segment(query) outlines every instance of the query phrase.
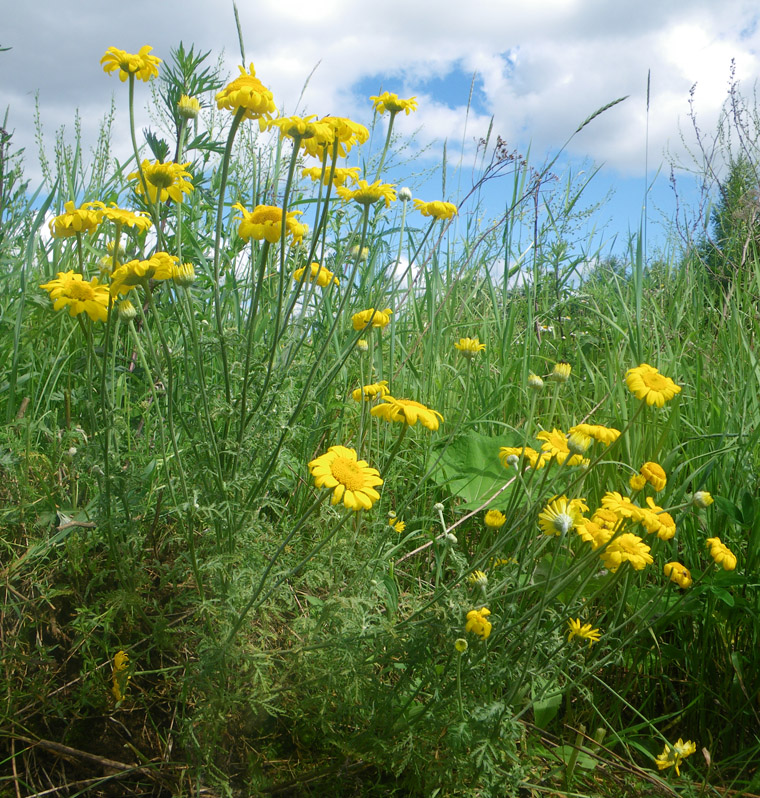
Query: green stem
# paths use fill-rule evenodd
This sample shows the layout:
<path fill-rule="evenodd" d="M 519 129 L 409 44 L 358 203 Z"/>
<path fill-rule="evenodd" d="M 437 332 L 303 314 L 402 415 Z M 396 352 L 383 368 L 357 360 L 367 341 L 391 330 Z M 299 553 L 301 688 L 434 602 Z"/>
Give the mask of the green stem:
<path fill-rule="evenodd" d="M 378 180 L 390 145 L 391 137 L 395 119 L 398 111 L 391 111 L 390 114 L 389 124 L 384 146 L 375 176 L 373 182 Z"/>

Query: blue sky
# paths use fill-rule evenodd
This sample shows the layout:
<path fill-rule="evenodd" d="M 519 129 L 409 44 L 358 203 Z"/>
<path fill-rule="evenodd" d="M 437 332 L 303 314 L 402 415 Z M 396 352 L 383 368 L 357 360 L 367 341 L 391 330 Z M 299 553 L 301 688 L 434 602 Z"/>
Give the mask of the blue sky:
<path fill-rule="evenodd" d="M 750 94 L 760 69 L 760 36 L 756 4 L 742 0 L 615 0 L 470 0 L 441 0 L 434 4 L 403 0 L 368 4 L 345 0 L 237 1 L 247 55 L 285 113 L 293 112 L 307 77 L 312 73 L 300 110 L 312 113 L 345 115 L 369 125 L 373 114 L 367 97 L 384 89 L 419 98 L 418 113 L 398 119 L 398 131 L 410 139 L 424 166 L 440 162 L 445 139 L 450 162 L 472 163 L 476 140 L 484 135 L 493 118 L 493 130 L 539 165 L 554 154 L 583 119 L 607 102 L 629 94 L 629 99 L 599 117 L 570 142 L 566 161 L 575 172 L 603 166 L 589 190 L 589 200 L 615 192 L 597 222 L 609 218 L 608 236 L 620 240 L 639 227 L 645 180 L 645 145 L 649 142 L 649 180 L 660 169 L 650 196 L 650 242 L 656 243 L 659 211 L 672 212 L 670 161 L 689 165 L 689 90 L 696 84 L 694 102 L 703 130 L 713 130 L 725 98 L 732 58 L 742 87 Z M 50 156 L 55 130 L 64 125 L 70 138 L 75 108 L 81 109 L 84 144 L 91 144 L 112 97 L 117 99 L 114 152 L 122 161 L 130 153 L 123 84 L 103 73 L 98 60 L 110 45 L 135 52 L 146 42 L 162 58 L 181 40 L 220 57 L 232 76 L 240 58 L 231 0 L 141 0 L 104 6 L 100 0 L 81 0 L 74 13 L 62 15 L 57 1 L 38 0 L 17 6 L 5 19 L 0 44 L 14 49 L 0 55 L 0 96 L 10 108 L 8 127 L 14 131 L 14 142 L 27 148 L 26 169 L 33 184 L 39 180 L 33 122 L 36 91 Z M 685 172 L 676 172 L 683 201 L 689 202 L 695 188 Z M 646 86 L 651 71 L 651 89 L 647 139 Z M 138 118 L 138 128 L 151 123 L 144 112 Z M 465 114 L 474 74 L 475 79 L 470 108 Z"/>

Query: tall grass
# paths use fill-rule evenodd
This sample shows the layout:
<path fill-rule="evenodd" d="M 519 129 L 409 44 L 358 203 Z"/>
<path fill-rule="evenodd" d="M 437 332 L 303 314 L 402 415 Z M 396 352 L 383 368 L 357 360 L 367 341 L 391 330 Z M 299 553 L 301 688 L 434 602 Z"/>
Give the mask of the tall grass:
<path fill-rule="evenodd" d="M 323 157 L 324 185 L 301 177 L 305 126 L 288 137 L 216 108 L 213 97 L 224 82 L 204 55 L 179 47 L 161 67 L 152 99 L 162 126 L 122 164 L 110 162 L 110 113 L 92 166 L 60 139 L 39 204 L 3 193 L 1 346 L 3 613 L 3 735 L 8 789 L 34 794 L 46 788 L 106 790 L 114 776 L 85 772 L 99 758 L 122 762 L 120 793 L 194 794 L 207 785 L 231 793 L 520 795 L 531 789 L 615 793 L 594 783 L 593 772 L 624 767 L 666 794 L 713 789 L 707 784 L 753 787 L 758 749 L 757 494 L 758 376 L 755 301 L 760 275 L 754 251 L 726 294 L 690 251 L 651 266 L 635 237 L 622 271 L 570 236 L 586 183 L 546 181 L 556 157 L 537 167 L 495 141 L 483 141 L 480 170 L 453 220 L 422 216 L 408 199 L 360 204 L 338 198 L 330 174 L 348 163 L 371 183 L 404 144 L 392 133 L 393 114 L 375 114 L 374 149 L 355 145 L 344 160 L 330 144 Z M 194 265 L 195 279 L 134 279 L 130 312 L 112 295 L 105 322 L 54 310 L 40 285 L 70 271 L 115 282 L 119 263 L 147 261 L 161 250 Z M 354 449 L 384 480 L 372 508 L 356 512 L 315 482 L 308 465 L 337 445 Z M 579 530 L 612 491 L 673 515 L 676 537 L 656 536 L 620 513 L 607 542 L 593 548 Z M 147 233 L 101 220 L 94 232 L 50 237 L 45 222 L 68 202 L 113 201 L 153 220 Z M 564 442 L 572 425 L 597 424 L 622 433 L 605 442 L 587 441 L 576 466 L 556 455 L 539 469 L 513 450 Z M 192 189 L 181 202 L 149 201 L 143 159 L 172 157 L 192 174 Z M 423 404 L 434 430 L 377 417 L 386 399 L 353 401 L 352 391 L 383 380 L 392 396 Z M 623 377 L 642 362 L 652 364 L 682 388 L 663 408 L 648 407 L 630 392 Z M 240 222 L 257 205 L 277 206 L 284 212 L 273 240 L 250 238 Z M 608 558 L 622 536 L 636 533 L 653 562 L 638 570 Z M 707 750 L 681 763 L 682 780 L 654 763 L 679 737 Z M 501 180 L 508 205 L 502 217 L 482 226 L 484 185 Z M 633 488 L 629 481 L 647 461 L 663 466 L 668 484 Z M 705 544 L 718 536 L 738 558 L 735 571 L 716 566 Z M 147 90 L 131 76 L 115 113 L 126 117 Z M 547 526 L 546 511 L 561 496 L 580 502 L 559 526 Z M 184 93 L 196 94 L 204 108 L 197 120 L 182 119 L 175 104 Z M 673 560 L 690 569 L 692 586 L 679 588 L 662 571 Z M 308 277 L 310 263 L 321 264 L 338 278 L 322 287 Z M 302 241 L 288 233 L 288 210 L 310 226 Z M 466 357 L 453 345 L 477 337 L 486 349 Z M 484 524 L 488 509 L 503 512 L 502 526 Z M 706 509 L 692 500 L 699 490 L 716 497 Z M 586 623 L 599 640 L 568 634 Z M 372 326 L 386 307 L 393 311 L 385 328 Z M 365 326 L 352 324 L 352 315 L 370 308 Z M 71 777 L 62 753 L 80 763 Z"/>

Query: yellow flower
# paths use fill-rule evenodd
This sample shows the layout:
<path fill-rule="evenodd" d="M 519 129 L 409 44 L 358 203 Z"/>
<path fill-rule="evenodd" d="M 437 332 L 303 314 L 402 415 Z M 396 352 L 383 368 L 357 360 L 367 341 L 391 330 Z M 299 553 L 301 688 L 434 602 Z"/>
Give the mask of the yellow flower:
<path fill-rule="evenodd" d="M 557 382 L 567 382 L 570 376 L 572 367 L 568 362 L 560 361 L 554 364 L 553 371 L 548 375 L 548 379 Z"/>
<path fill-rule="evenodd" d="M 272 92 L 263 85 L 255 75 L 254 65 L 250 63 L 248 72 L 240 65 L 239 69 L 241 74 L 216 95 L 217 107 L 236 112 L 242 108 L 245 112 L 243 118 L 253 119 L 258 118 L 270 119 L 276 110 Z"/>
<path fill-rule="evenodd" d="M 318 286 L 325 287 L 332 283 L 339 286 L 339 281 L 329 269 L 317 263 L 312 263 L 309 268 L 309 274 L 306 279 L 313 282 L 316 282 Z M 293 275 L 293 280 L 300 283 L 307 268 L 303 267 L 296 270 Z"/>
<path fill-rule="evenodd" d="M 496 529 L 502 527 L 506 522 L 506 516 L 498 510 L 488 510 L 485 515 L 484 522 L 487 527 Z"/>
<path fill-rule="evenodd" d="M 96 229 L 101 221 L 101 216 L 97 210 L 92 210 L 93 203 L 86 203 L 77 209 L 73 201 L 69 201 L 64 204 L 65 212 L 51 220 L 49 224 L 51 235 L 56 238 L 73 236 L 79 233 L 90 232 Z"/>
<path fill-rule="evenodd" d="M 332 156 L 334 146 L 337 140 L 337 155 L 344 158 L 350 151 L 353 145 L 365 143 L 369 137 L 369 132 L 366 127 L 347 118 L 327 116 L 320 119 L 320 125 L 317 129 L 317 135 L 302 142 L 302 149 L 312 156 L 323 159 L 327 156 Z"/>
<path fill-rule="evenodd" d="M 714 502 L 714 500 L 710 493 L 706 491 L 697 491 L 692 498 L 692 502 L 693 506 L 699 509 L 705 509 Z"/>
<path fill-rule="evenodd" d="M 189 263 L 182 264 L 175 264 L 173 271 L 172 277 L 175 283 L 181 287 L 187 288 L 192 285 L 195 280 L 195 272 L 193 264 Z"/>
<path fill-rule="evenodd" d="M 618 514 L 611 509 L 602 507 L 597 509 L 593 514 L 591 520 L 604 529 L 616 530 L 620 524 L 621 518 Z"/>
<path fill-rule="evenodd" d="M 599 629 L 593 629 L 591 623 L 581 624 L 580 618 L 577 619 L 569 619 L 568 622 L 569 631 L 568 636 L 568 642 L 576 636 L 580 640 L 589 640 L 589 649 L 595 643 L 600 641 L 600 633 Z"/>
<path fill-rule="evenodd" d="M 437 201 L 425 202 L 416 198 L 414 201 L 415 208 L 420 211 L 422 215 L 444 220 L 448 220 L 458 214 L 457 206 L 449 202 Z"/>
<path fill-rule="evenodd" d="M 543 379 L 539 376 L 531 372 L 529 375 L 527 383 L 529 387 L 537 391 L 542 389 L 544 387 L 544 383 Z"/>
<path fill-rule="evenodd" d="M 82 275 L 71 271 L 58 273 L 56 278 L 45 284 L 39 285 L 43 289 L 48 291 L 56 311 L 68 306 L 71 317 L 81 314 L 86 313 L 92 321 L 106 321 L 108 316 L 109 297 L 108 292 L 108 287 L 100 284 L 98 277 L 86 282 Z"/>
<path fill-rule="evenodd" d="M 164 202 L 170 199 L 176 202 L 182 202 L 184 194 L 190 194 L 194 189 L 193 184 L 184 178 L 192 179 L 192 175 L 186 169 L 190 163 L 180 164 L 172 162 L 162 163 L 158 161 L 151 162 L 145 159 L 142 163 L 142 170 L 151 202 Z M 129 179 L 138 179 L 135 188 L 137 193 L 142 195 L 146 192 L 138 170 L 128 175 Z"/>
<path fill-rule="evenodd" d="M 123 701 L 127 686 L 131 677 L 128 673 L 129 665 L 129 657 L 124 651 L 120 650 L 114 657 L 112 668 L 112 685 L 111 692 L 117 702 Z"/>
<path fill-rule="evenodd" d="M 576 528 L 584 519 L 582 513 L 588 509 L 583 499 L 568 500 L 567 496 L 562 495 L 550 501 L 538 517 L 538 524 L 545 535 L 564 535 L 571 529 Z"/>
<path fill-rule="evenodd" d="M 457 342 L 454 343 L 454 347 L 460 351 L 462 355 L 468 359 L 472 359 L 474 357 L 480 352 L 485 350 L 486 348 L 485 344 L 480 343 L 478 337 L 474 338 L 462 338 Z"/>
<path fill-rule="evenodd" d="M 393 185 L 382 183 L 378 180 L 371 184 L 364 180 L 358 180 L 357 188 L 351 189 L 344 187 L 337 188 L 336 193 L 345 201 L 353 200 L 362 205 L 367 206 L 372 205 L 383 199 L 387 208 L 396 198 L 396 193 Z"/>
<path fill-rule="evenodd" d="M 567 445 L 570 452 L 575 455 L 584 455 L 591 445 L 593 439 L 588 435 L 580 431 L 576 430 L 569 433 L 567 437 Z"/>
<path fill-rule="evenodd" d="M 301 141 L 306 140 L 318 135 L 329 135 L 331 129 L 323 122 L 313 122 L 317 115 L 310 115 L 306 117 L 293 116 L 289 117 L 282 117 L 268 122 L 263 125 L 269 128 L 275 127 L 279 129 L 281 135 Z"/>
<path fill-rule="evenodd" d="M 233 217 L 241 222 L 238 229 L 238 235 L 243 239 L 265 240 L 272 244 L 277 243 L 280 239 L 282 228 L 282 209 L 275 206 L 259 205 L 249 212 L 238 202 L 232 207 L 241 211 L 242 217 Z M 300 242 L 309 227 L 298 222 L 296 217 L 302 213 L 301 211 L 287 211 L 285 225 L 285 236 L 290 235 L 294 244 Z"/>
<path fill-rule="evenodd" d="M 481 570 L 475 570 L 468 576 L 468 580 L 469 584 L 473 587 L 478 587 L 484 590 L 487 586 L 488 580 L 486 574 Z"/>
<path fill-rule="evenodd" d="M 180 116 L 185 119 L 196 119 L 200 112 L 201 108 L 199 100 L 193 97 L 183 94 L 180 98 L 177 104 L 177 109 Z"/>
<path fill-rule="evenodd" d="M 404 521 L 398 519 L 394 516 L 389 519 L 389 524 L 397 533 L 401 533 L 405 531 L 406 525 Z"/>
<path fill-rule="evenodd" d="M 640 491 L 644 488 L 647 483 L 647 478 L 640 474 L 635 474 L 630 477 L 629 481 L 629 485 L 633 491 Z"/>
<path fill-rule="evenodd" d="M 487 619 L 491 613 L 485 606 L 478 610 L 472 610 L 467 613 L 466 619 L 465 632 L 472 632 L 484 640 L 488 638 L 492 629 L 492 624 Z"/>
<path fill-rule="evenodd" d="M 696 752 L 696 746 L 694 742 L 690 741 L 684 742 L 680 737 L 677 742 L 672 746 L 666 743 L 663 752 L 656 757 L 655 761 L 659 771 L 674 766 L 676 774 L 680 777 L 680 772 L 679 767 L 682 760 Z"/>
<path fill-rule="evenodd" d="M 530 447 L 500 447 L 499 458 L 503 466 L 508 469 L 511 466 L 510 459 L 514 457 L 518 460 L 523 457 L 527 460 L 531 468 L 536 469 L 542 469 L 550 460 L 552 455 L 538 452 Z M 520 463 L 516 462 L 514 468 Z"/>
<path fill-rule="evenodd" d="M 648 533 L 656 533 L 659 538 L 663 540 L 668 540 L 675 536 L 676 530 L 675 522 L 671 515 L 656 505 L 654 501 L 651 497 L 646 497 L 648 508 L 643 508 L 638 519 L 647 529 Z"/>
<path fill-rule="evenodd" d="M 596 521 L 583 518 L 575 527 L 576 531 L 583 541 L 591 543 L 593 551 L 608 543 L 614 534 L 614 529 L 604 527 Z"/>
<path fill-rule="evenodd" d="M 682 390 L 680 387 L 669 378 L 659 373 L 657 369 L 645 363 L 635 368 L 629 369 L 626 373 L 625 378 L 627 386 L 637 399 L 644 401 L 650 406 L 655 405 L 660 408 Z"/>
<path fill-rule="evenodd" d="M 110 290 L 112 296 L 119 294 L 125 294 L 134 287 L 145 284 L 149 279 L 160 280 L 166 280 L 173 279 L 176 273 L 178 258 L 165 252 L 157 252 L 146 260 L 133 260 L 117 268 L 112 274 Z"/>
<path fill-rule="evenodd" d="M 384 404 L 378 405 L 371 409 L 371 415 L 392 422 L 401 422 L 413 427 L 419 421 L 421 425 L 433 431 L 439 429 L 439 422 L 444 420 L 440 413 L 413 400 L 407 399 L 397 399 L 389 395 L 381 397 Z"/>
<path fill-rule="evenodd" d="M 120 81 L 125 82 L 131 74 L 138 79 L 147 82 L 152 78 L 158 76 L 158 66 L 161 62 L 160 58 L 150 55 L 151 46 L 144 45 L 137 54 L 131 54 L 114 47 L 109 47 L 100 62 L 103 66 L 104 72 L 110 73 L 118 69 Z"/>
<path fill-rule="evenodd" d="M 568 442 L 565 435 L 561 430 L 554 428 L 551 432 L 545 431 L 540 432 L 536 435 L 536 439 L 544 441 L 541 447 L 542 451 L 546 452 L 549 457 L 553 457 L 560 465 L 565 464 L 572 466 L 580 465 L 583 461 L 582 455 L 576 454 L 572 454 L 568 446 Z"/>
<path fill-rule="evenodd" d="M 684 566 L 677 562 L 669 562 L 664 567 L 664 574 L 670 578 L 670 580 L 683 589 L 686 589 L 691 586 L 692 582 L 690 571 Z"/>
<path fill-rule="evenodd" d="M 624 533 L 611 541 L 601 556 L 604 566 L 614 574 L 626 560 L 636 570 L 641 570 L 654 561 L 649 553 L 650 547 L 645 544 L 641 538 L 631 533 Z"/>
<path fill-rule="evenodd" d="M 308 463 L 308 466 L 318 488 L 323 487 L 334 490 L 331 502 L 334 506 L 342 500 L 347 508 L 356 511 L 369 509 L 380 498 L 374 487 L 384 484 L 377 469 L 371 468 L 366 461 L 357 459 L 356 450 L 338 445 L 330 447 L 326 453 Z"/>
<path fill-rule="evenodd" d="M 376 111 L 381 114 L 387 112 L 394 116 L 403 110 L 408 116 L 409 113 L 417 110 L 417 105 L 416 97 L 412 97 L 407 99 L 401 99 L 394 93 L 387 92 L 387 91 L 378 96 L 370 96 L 369 99 L 373 101 L 373 106 Z"/>
<path fill-rule="evenodd" d="M 345 185 L 348 180 L 356 184 L 359 179 L 359 167 L 349 167 L 347 168 L 336 168 L 333 173 L 332 182 L 335 187 L 340 187 Z M 324 170 L 322 167 L 309 167 L 303 169 L 302 174 L 304 177 L 308 177 L 315 182 L 321 181 L 325 186 L 329 183 L 330 177 L 330 170 L 327 166 Z"/>
<path fill-rule="evenodd" d="M 645 477 L 646 481 L 650 483 L 656 492 L 660 492 L 666 486 L 667 480 L 664 469 L 658 464 L 654 462 L 647 462 L 642 465 L 640 471 L 641 475 Z"/>
<path fill-rule="evenodd" d="M 584 424 L 579 424 L 569 429 L 569 434 L 577 432 L 587 435 L 599 442 L 609 445 L 615 442 L 620 435 L 620 431 L 614 428 L 611 428 L 600 425 Z"/>
<path fill-rule="evenodd" d="M 377 383 L 365 385 L 361 388 L 355 389 L 352 393 L 352 397 L 356 402 L 361 402 L 363 397 L 366 402 L 378 397 L 383 397 L 389 394 L 388 382 L 384 380 Z"/>
<path fill-rule="evenodd" d="M 631 502 L 630 498 L 622 496 L 619 492 L 607 492 L 602 498 L 602 508 L 609 510 L 616 514 L 618 518 L 626 518 L 638 521 L 642 519 L 642 512 L 641 508 Z"/>
<path fill-rule="evenodd" d="M 377 310 L 370 308 L 352 315 L 352 324 L 354 329 L 358 331 L 363 329 L 370 325 L 375 328 L 384 328 L 389 324 L 392 311 L 389 307 L 382 311 Z"/>
<path fill-rule="evenodd" d="M 144 232 L 150 228 L 153 223 L 149 216 L 142 214 L 137 214 L 132 211 L 119 208 L 113 203 L 108 207 L 103 203 L 99 201 L 89 203 L 89 207 L 97 207 L 101 220 L 106 219 L 117 225 L 135 228 L 140 232 Z"/>
<path fill-rule="evenodd" d="M 706 542 L 711 556 L 717 565 L 721 565 L 724 570 L 735 570 L 737 563 L 737 558 L 726 545 L 722 543 L 718 536 L 713 538 L 708 538 Z"/>

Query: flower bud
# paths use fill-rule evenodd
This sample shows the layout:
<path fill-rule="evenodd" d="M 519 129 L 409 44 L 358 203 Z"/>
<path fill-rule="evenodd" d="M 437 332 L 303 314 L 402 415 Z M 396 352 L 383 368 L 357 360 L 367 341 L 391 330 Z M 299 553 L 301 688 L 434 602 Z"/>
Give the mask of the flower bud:
<path fill-rule="evenodd" d="M 409 202 L 412 198 L 412 191 L 407 187 L 402 187 L 398 193 L 398 199 L 404 202 Z"/>

